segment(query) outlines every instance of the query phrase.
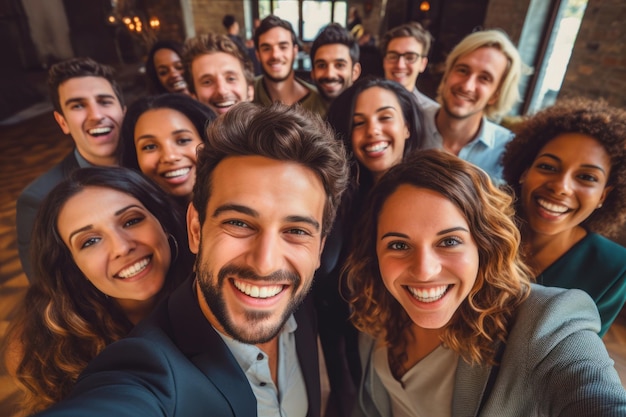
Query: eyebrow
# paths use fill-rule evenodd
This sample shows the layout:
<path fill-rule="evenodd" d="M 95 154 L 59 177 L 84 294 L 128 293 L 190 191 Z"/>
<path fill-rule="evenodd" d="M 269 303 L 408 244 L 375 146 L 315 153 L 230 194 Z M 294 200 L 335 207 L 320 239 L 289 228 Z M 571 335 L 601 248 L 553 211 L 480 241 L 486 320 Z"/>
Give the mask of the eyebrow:
<path fill-rule="evenodd" d="M 458 227 L 454 227 L 442 230 L 442 231 L 437 232 L 436 236 L 444 235 L 452 232 L 459 231 L 463 231 L 469 233 L 469 232 L 466 228 L 459 226 Z M 397 237 L 402 238 L 409 239 L 409 236 L 405 234 L 397 232 L 388 232 L 382 236 L 380 240 L 382 240 L 389 237 Z"/>
<path fill-rule="evenodd" d="M 213 213 L 212 217 L 214 218 L 225 212 L 233 211 L 254 217 L 260 217 L 259 212 L 249 207 L 241 205 L 235 204 L 224 204 L 224 205 L 217 207 Z M 306 223 L 314 227 L 318 232 L 320 229 L 320 223 L 310 216 L 291 215 L 284 218 L 288 222 L 302 223 Z"/>
<path fill-rule="evenodd" d="M 145 134 L 140 136 L 135 139 L 137 141 L 148 139 L 152 139 L 156 137 L 156 135 L 150 134 Z M 179 129 L 172 132 L 170 132 L 174 135 L 182 133 L 193 133 L 190 129 L 182 128 L 184 129 Z"/>
<path fill-rule="evenodd" d="M 587 168 L 596 169 L 602 172 L 602 173 L 606 175 L 606 172 L 603 167 L 597 165 L 591 164 L 582 164 L 581 167 Z M 558 162 L 563 162 L 560 158 L 553 154 L 549 153 L 543 153 L 545 154 L 540 154 L 535 158 L 537 159 L 541 157 L 547 157 L 553 159 Z"/>
<path fill-rule="evenodd" d="M 395 107 L 391 106 L 384 106 L 375 110 L 376 113 L 381 112 L 385 110 L 390 109 L 396 111 L 398 110 Z M 359 116 L 363 117 L 365 116 L 361 113 L 354 113 L 353 116 Z"/>
<path fill-rule="evenodd" d="M 75 97 L 73 98 L 68 98 L 63 105 L 68 106 L 73 103 L 79 103 L 88 99 L 84 97 Z M 115 96 L 110 94 L 100 94 L 96 95 L 97 100 L 98 99 L 106 98 L 115 99 Z"/>
<path fill-rule="evenodd" d="M 68 236 L 68 241 L 71 242 L 74 235 L 79 234 L 79 233 L 93 229 L 93 225 L 89 224 L 74 231 Z M 114 216 L 118 216 L 122 214 L 132 208 L 144 209 L 142 207 L 135 204 L 131 204 L 131 205 L 126 206 L 114 212 Z"/>
<path fill-rule="evenodd" d="M 343 58 L 341 58 L 327 59 L 329 60 L 319 58 L 314 61 L 314 64 L 330 62 L 339 62 L 346 63 L 349 61 Z"/>

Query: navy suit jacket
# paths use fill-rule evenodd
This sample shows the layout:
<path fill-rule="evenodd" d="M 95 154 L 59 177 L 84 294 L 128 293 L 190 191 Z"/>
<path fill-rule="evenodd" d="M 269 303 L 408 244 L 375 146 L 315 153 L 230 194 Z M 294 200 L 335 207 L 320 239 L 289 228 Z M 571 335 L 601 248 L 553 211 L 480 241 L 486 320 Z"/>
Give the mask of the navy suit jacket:
<path fill-rule="evenodd" d="M 143 322 L 138 325 L 128 337 L 110 345 L 92 361 L 80 377 L 69 398 L 41 413 L 40 416 L 100 416 L 104 417 L 169 416 L 191 417 L 224 416 L 250 417 L 257 415 L 256 399 L 245 375 L 226 345 L 202 313 L 193 290 L 193 277 L 186 281 Z M 320 417 L 321 395 L 318 360 L 316 324 L 312 304 L 308 299 L 294 314 L 298 327 L 295 334 L 298 358 L 306 383 L 309 407 L 307 417 Z"/>
<path fill-rule="evenodd" d="M 43 200 L 50 192 L 53 188 L 69 176 L 72 172 L 80 167 L 73 150 L 58 164 L 44 174 L 39 177 L 25 188 L 18 198 L 16 205 L 16 222 L 18 250 L 22 267 L 29 281 L 33 282 L 32 266 L 30 256 L 30 248 L 31 236 L 35 220 L 40 206 Z"/>

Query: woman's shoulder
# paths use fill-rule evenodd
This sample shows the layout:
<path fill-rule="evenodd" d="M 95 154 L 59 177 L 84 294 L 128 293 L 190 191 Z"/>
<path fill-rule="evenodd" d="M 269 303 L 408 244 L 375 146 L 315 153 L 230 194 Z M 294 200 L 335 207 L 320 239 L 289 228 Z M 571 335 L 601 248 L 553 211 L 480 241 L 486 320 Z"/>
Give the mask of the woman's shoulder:
<path fill-rule="evenodd" d="M 597 334 L 600 330 L 600 318 L 595 303 L 586 292 L 576 289 L 566 289 L 554 287 L 547 287 L 537 284 L 532 284 L 529 296 L 518 308 L 514 324 L 510 336 L 520 336 L 522 341 L 545 337 L 557 339 L 579 331 L 589 331 Z"/>

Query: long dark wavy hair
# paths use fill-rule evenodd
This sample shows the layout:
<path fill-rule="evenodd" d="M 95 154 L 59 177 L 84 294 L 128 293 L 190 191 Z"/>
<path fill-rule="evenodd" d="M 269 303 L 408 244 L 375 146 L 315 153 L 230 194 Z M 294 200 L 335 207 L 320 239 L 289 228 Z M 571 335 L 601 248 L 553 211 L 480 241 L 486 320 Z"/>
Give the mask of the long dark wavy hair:
<path fill-rule="evenodd" d="M 26 394 L 24 401 L 25 409 L 31 412 L 43 409 L 66 397 L 84 367 L 107 345 L 125 336 L 133 326 L 113 297 L 108 297 L 91 284 L 77 266 L 57 230 L 57 222 L 61 209 L 70 198 L 88 187 L 101 187 L 116 190 L 132 196 L 141 202 L 158 220 L 167 235 L 172 254 L 170 266 L 159 298 L 169 294 L 191 271 L 193 260 L 187 248 L 186 229 L 174 204 L 164 192 L 143 175 L 127 169 L 110 167 L 102 168 L 95 167 L 76 170 L 70 177 L 58 185 L 44 200 L 35 222 L 31 250 L 35 281 L 27 292 L 23 306 L 13 323 L 7 337 L 9 348 L 16 345 L 20 352 L 16 372 L 17 382 Z"/>
<path fill-rule="evenodd" d="M 162 49 L 169 49 L 178 55 L 182 65 L 183 48 L 183 44 L 179 42 L 171 40 L 160 40 L 155 42 L 149 51 L 145 63 L 145 68 L 149 91 L 153 94 L 169 93 L 160 80 L 157 73 L 154 61 L 154 57 L 157 52 Z"/>
<path fill-rule="evenodd" d="M 365 211 L 357 226 L 355 243 L 344 269 L 344 276 L 348 300 L 352 308 L 352 321 L 358 329 L 400 351 L 406 351 L 402 348 L 412 341 L 407 334 L 413 322 L 401 305 L 387 290 L 381 277 L 376 250 L 378 218 L 385 202 L 398 187 L 405 184 L 434 191 L 451 201 L 463 213 L 478 248 L 479 270 L 473 288 L 443 330 L 442 342 L 469 363 L 494 364 L 496 341 L 506 341 L 509 326 L 517 308 L 530 292 L 530 275 L 518 252 L 521 238 L 515 222 L 511 196 L 494 186 L 483 170 L 444 151 L 432 149 L 416 152 L 385 173 L 371 191 Z M 401 361 L 403 358 L 390 358 L 390 362 Z"/>
<path fill-rule="evenodd" d="M 194 99 L 184 94 L 172 94 L 169 93 L 160 95 L 143 97 L 134 102 L 129 106 L 124 118 L 121 129 L 121 133 L 117 151 L 119 160 L 121 166 L 140 172 L 136 149 L 134 139 L 134 132 L 137 122 L 141 115 L 150 110 L 166 108 L 175 110 L 186 116 L 192 123 L 203 141 L 206 142 L 206 128 L 209 123 L 213 121 L 216 117 L 215 113 L 208 107 Z"/>
<path fill-rule="evenodd" d="M 423 144 L 423 123 L 419 105 L 414 95 L 397 82 L 372 76 L 367 76 L 358 80 L 335 99 L 331 105 L 327 114 L 327 121 L 334 129 L 338 140 L 342 141 L 347 152 L 350 169 L 350 184 L 344 196 L 338 216 L 346 226 L 350 223 L 344 220 L 357 217 L 364 204 L 366 194 L 373 186 L 374 178 L 371 172 L 357 160 L 352 149 L 353 116 L 357 99 L 362 92 L 373 87 L 378 87 L 390 91 L 396 96 L 401 108 L 404 121 L 409 131 L 409 136 L 405 143 L 403 154 L 403 159 L 414 150 L 422 148 Z"/>

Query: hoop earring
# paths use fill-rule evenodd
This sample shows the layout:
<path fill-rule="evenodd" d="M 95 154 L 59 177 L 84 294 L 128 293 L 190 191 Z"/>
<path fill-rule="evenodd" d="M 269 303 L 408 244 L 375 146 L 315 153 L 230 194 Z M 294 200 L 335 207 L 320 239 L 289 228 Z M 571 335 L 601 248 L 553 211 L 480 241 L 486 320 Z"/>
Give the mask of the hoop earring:
<path fill-rule="evenodd" d="M 178 243 L 175 237 L 170 233 L 168 233 L 168 243 L 171 239 L 172 243 L 170 244 L 170 248 L 173 252 L 173 258 L 172 262 L 174 262 L 178 259 L 179 253 L 179 248 Z"/>

